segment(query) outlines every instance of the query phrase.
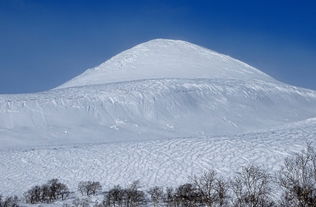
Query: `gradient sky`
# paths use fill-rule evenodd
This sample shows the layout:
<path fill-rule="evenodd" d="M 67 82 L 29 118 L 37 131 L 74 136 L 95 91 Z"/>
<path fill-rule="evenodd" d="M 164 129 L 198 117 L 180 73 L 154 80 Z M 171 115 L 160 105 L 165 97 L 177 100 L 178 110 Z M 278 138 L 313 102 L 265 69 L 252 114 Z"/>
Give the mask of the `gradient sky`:
<path fill-rule="evenodd" d="M 86 0 L 50 0 L 0 0 L 0 93 L 19 93 L 43 91 L 57 86 L 81 73 L 88 68 L 96 66 L 116 54 L 137 44 L 151 39 L 160 38 L 182 39 L 234 57 L 243 61 L 284 82 L 298 86 L 316 89 L 316 5 L 316 1 L 248 0 L 231 1 L 225 0 L 193 0 L 189 1 L 155 0 L 102 1 Z"/>

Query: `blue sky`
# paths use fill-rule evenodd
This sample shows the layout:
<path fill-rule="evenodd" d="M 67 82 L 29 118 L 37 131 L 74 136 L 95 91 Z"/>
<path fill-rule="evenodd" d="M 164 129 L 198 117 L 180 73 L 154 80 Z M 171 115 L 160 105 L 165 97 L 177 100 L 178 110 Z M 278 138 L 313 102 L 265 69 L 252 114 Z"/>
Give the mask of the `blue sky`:
<path fill-rule="evenodd" d="M 265 0 L 261 1 L 249 0 L 230 1 L 226 0 L 193 0 L 189 1 L 155 0 L 102 1 L 90 0 L 39 0 L 35 1 L 27 0 L 0 0 L 0 93 L 16 93 L 35 92 L 49 89 L 57 86 L 81 73 L 86 69 L 100 64 L 112 56 L 141 42 L 156 38 L 169 38 L 186 40 L 234 57 L 254 66 L 278 79 L 287 83 L 312 89 L 316 89 L 316 5 L 315 1 L 293 0 Z"/>

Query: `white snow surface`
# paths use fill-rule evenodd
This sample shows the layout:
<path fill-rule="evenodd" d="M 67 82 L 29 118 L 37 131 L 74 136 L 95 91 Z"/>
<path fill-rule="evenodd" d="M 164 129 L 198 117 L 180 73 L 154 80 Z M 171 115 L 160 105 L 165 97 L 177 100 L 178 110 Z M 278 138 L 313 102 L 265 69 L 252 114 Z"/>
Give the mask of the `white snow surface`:
<path fill-rule="evenodd" d="M 159 80 L 144 80 L 69 88 L 34 94 L 20 95 L 6 95 L 0 96 L 0 149 L 34 147 L 34 146 L 83 143 L 96 143 L 130 141 L 189 136 L 216 135 L 229 135 L 267 129 L 274 126 L 302 120 L 316 116 L 316 93 L 310 90 L 302 89 L 286 85 L 256 80 L 248 81 L 239 80 L 183 79 L 163 79 Z"/>
<path fill-rule="evenodd" d="M 278 170 L 286 157 L 303 149 L 308 141 L 315 141 L 316 133 L 316 118 L 275 129 L 261 132 L 230 136 L 195 138 L 191 137 L 174 139 L 166 139 L 150 141 L 115 143 L 111 144 L 60 146 L 54 146 L 29 150 L 0 151 L 0 159 L 2 163 L 0 170 L 0 194 L 9 195 L 16 194 L 21 196 L 25 191 L 35 184 L 45 183 L 48 179 L 57 178 L 68 185 L 72 191 L 76 191 L 78 182 L 89 180 L 100 181 L 105 191 L 117 184 L 125 186 L 136 180 L 140 180 L 144 190 L 154 185 L 163 186 L 175 186 L 187 182 L 190 176 L 198 175 L 210 169 L 214 169 L 223 177 L 230 177 L 243 166 L 250 164 L 255 164 L 268 169 L 272 173 Z"/>
<path fill-rule="evenodd" d="M 273 171 L 279 168 L 285 156 L 302 149 L 307 140 L 315 141 L 316 129 L 316 92 L 282 83 L 243 62 L 184 41 L 158 39 L 141 44 L 121 53 L 95 68 L 89 70 L 53 90 L 32 94 L 0 95 L 0 183 L 2 187 L 0 193 L 20 195 L 32 185 L 43 183 L 52 178 L 59 178 L 74 190 L 78 182 L 85 180 L 96 180 L 108 187 L 115 184 L 126 184 L 139 178 L 145 186 L 160 185 L 176 185 L 186 181 L 188 176 L 213 168 L 223 175 L 230 175 L 245 164 L 254 163 L 265 166 Z"/>

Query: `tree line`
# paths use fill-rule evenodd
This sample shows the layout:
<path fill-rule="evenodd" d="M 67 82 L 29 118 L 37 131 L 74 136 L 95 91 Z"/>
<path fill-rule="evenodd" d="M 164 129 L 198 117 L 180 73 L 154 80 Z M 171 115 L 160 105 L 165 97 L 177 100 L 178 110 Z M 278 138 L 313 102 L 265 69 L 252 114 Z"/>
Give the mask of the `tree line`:
<path fill-rule="evenodd" d="M 194 176 L 189 178 L 189 182 L 183 184 L 177 187 L 153 187 L 147 190 L 142 189 L 139 181 L 135 181 L 131 185 L 124 187 L 117 185 L 102 193 L 102 186 L 99 182 L 91 181 L 80 182 L 78 185 L 78 191 L 84 197 L 81 199 L 77 198 L 70 203 L 65 203 L 64 207 L 86 207 L 90 206 L 99 207 L 132 207 L 145 206 L 190 207 L 200 207 L 204 206 L 209 207 L 316 207 L 316 150 L 309 144 L 303 151 L 285 159 L 284 163 L 279 171 L 273 175 L 263 168 L 254 165 L 250 165 L 245 167 L 233 177 L 229 179 L 225 179 L 212 170 L 206 172 L 200 176 Z M 53 179 L 42 185 L 37 185 L 24 193 L 23 201 L 29 204 L 33 204 L 52 203 L 58 200 L 63 200 L 68 199 L 71 194 L 68 187 L 57 179 Z M 22 199 L 18 199 L 17 196 L 4 198 L 0 195 L 0 207 L 17 207 Z M 96 195 L 103 195 L 103 200 L 99 202 L 92 202 L 85 198 Z"/>

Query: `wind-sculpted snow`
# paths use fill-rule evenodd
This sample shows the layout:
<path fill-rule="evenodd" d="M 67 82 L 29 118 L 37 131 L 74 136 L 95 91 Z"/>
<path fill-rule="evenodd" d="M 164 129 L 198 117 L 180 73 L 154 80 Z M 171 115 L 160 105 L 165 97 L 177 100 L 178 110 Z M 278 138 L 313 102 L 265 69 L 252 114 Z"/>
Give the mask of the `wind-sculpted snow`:
<path fill-rule="evenodd" d="M 243 166 L 251 163 L 267 168 L 271 174 L 279 169 L 285 157 L 304 148 L 307 141 L 315 141 L 316 133 L 316 119 L 310 119 L 302 122 L 281 127 L 278 129 L 239 135 L 218 137 L 166 139 L 162 140 L 92 145 L 54 146 L 22 151 L 0 151 L 1 166 L 0 171 L 0 194 L 9 195 L 15 194 L 20 195 L 33 185 L 43 183 L 52 178 L 58 178 L 70 186 L 72 191 L 76 191 L 78 182 L 89 180 L 100 181 L 105 190 L 116 184 L 126 185 L 137 179 L 141 181 L 144 188 L 155 185 L 164 186 L 178 185 L 187 181 L 189 176 L 198 175 L 209 169 L 214 169 L 221 175 L 225 177 L 231 176 Z"/>
<path fill-rule="evenodd" d="M 143 80 L 109 84 L 70 88 L 55 90 L 35 94 L 13 95 L 0 95 L 0 141 L 2 149 L 22 147 L 33 147 L 41 145 L 57 145 L 62 144 L 133 141 L 162 138 L 213 135 L 226 135 L 260 130 L 316 116 L 316 93 L 310 90 L 302 89 L 283 84 L 267 82 L 257 80 L 249 81 L 219 79 L 215 80 L 203 79 L 186 80 L 182 79 L 164 79 L 160 80 Z"/>
<path fill-rule="evenodd" d="M 138 45 L 117 55 L 100 65 L 87 71 L 62 85 L 57 88 L 61 88 L 118 82 L 135 80 L 150 79 L 175 78 L 194 79 L 201 78 L 214 79 L 218 78 L 223 79 L 252 80 L 257 79 L 271 82 L 277 82 L 274 79 L 253 67 L 236 59 L 230 57 L 199 46 L 188 42 L 178 40 L 156 39 Z"/>

